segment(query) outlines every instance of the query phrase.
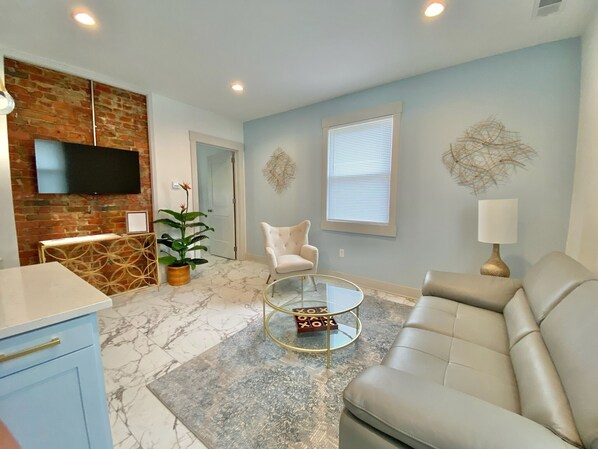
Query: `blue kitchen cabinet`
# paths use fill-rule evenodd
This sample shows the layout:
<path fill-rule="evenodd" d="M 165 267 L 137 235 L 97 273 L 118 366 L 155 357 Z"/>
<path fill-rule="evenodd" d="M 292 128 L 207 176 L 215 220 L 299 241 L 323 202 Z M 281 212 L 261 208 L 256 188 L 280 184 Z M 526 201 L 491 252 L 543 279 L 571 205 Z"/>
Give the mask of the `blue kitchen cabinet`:
<path fill-rule="evenodd" d="M 93 313 L 0 340 L 0 417 L 24 449 L 112 449 L 112 442 L 101 360 L 96 315 Z M 10 359 L 10 355 L 23 354 L 25 355 Z M 25 353 L 34 348 L 35 352 Z"/>

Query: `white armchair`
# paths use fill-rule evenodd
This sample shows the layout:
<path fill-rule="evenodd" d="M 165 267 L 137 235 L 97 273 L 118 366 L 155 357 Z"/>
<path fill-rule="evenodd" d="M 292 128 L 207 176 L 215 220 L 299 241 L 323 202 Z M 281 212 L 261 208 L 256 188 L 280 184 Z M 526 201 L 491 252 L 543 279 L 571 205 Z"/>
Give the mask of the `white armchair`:
<path fill-rule="evenodd" d="M 289 227 L 274 227 L 264 222 L 260 223 L 264 239 L 264 245 L 269 267 L 270 274 L 266 282 L 274 281 L 278 279 L 292 275 L 312 275 L 317 273 L 318 257 L 318 249 L 308 243 L 308 234 L 311 224 L 310 220 L 305 220 L 297 225 Z"/>

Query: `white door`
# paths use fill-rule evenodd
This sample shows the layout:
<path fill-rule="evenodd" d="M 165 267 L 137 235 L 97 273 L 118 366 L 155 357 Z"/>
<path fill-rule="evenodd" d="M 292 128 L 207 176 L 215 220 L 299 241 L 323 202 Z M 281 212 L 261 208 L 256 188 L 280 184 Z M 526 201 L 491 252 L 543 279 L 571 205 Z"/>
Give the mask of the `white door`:
<path fill-rule="evenodd" d="M 207 222 L 215 231 L 210 233 L 209 248 L 211 254 L 235 260 L 235 222 L 234 187 L 233 152 L 222 150 L 216 154 L 208 156 L 208 177 L 209 193 L 208 197 Z"/>

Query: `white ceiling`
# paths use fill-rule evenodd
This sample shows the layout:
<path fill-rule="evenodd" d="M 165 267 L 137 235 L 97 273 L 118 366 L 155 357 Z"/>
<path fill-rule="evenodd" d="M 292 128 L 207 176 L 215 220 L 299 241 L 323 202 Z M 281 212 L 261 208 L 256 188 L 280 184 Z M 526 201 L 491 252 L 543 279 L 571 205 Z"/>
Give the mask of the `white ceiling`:
<path fill-rule="evenodd" d="M 532 18 L 533 0 L 448 0 L 446 13 L 432 21 L 423 17 L 423 0 L 23 0 L 0 0 L 0 47 L 46 58 L 106 75 L 147 92 L 153 92 L 237 119 L 248 120 L 310 104 L 417 74 L 524 47 L 580 35 L 597 7 L 598 0 L 567 0 L 562 12 L 543 18 Z M 95 30 L 85 29 L 73 22 L 70 15 L 73 8 L 82 4 L 94 12 L 99 24 Z M 235 80 L 244 81 L 246 89 L 243 95 L 233 94 L 228 85 Z"/>

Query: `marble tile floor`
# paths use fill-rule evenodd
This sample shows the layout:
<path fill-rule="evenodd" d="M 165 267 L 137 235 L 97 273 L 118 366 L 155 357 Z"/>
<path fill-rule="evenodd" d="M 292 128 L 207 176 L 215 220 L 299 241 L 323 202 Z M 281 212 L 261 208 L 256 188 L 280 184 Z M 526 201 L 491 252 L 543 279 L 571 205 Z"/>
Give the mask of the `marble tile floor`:
<path fill-rule="evenodd" d="M 152 288 L 113 297 L 113 308 L 98 313 L 106 389 L 108 397 L 114 449 L 205 449 L 204 445 L 146 388 L 147 384 L 195 357 L 246 326 L 253 320 L 261 316 L 261 294 L 268 273 L 265 265 L 248 261 L 242 262 L 210 257 L 210 263 L 197 268 L 190 284 L 177 288 L 164 284 L 159 289 Z M 364 289 L 364 294 L 375 294 L 390 300 L 412 304 L 410 300 L 388 293 Z"/>

